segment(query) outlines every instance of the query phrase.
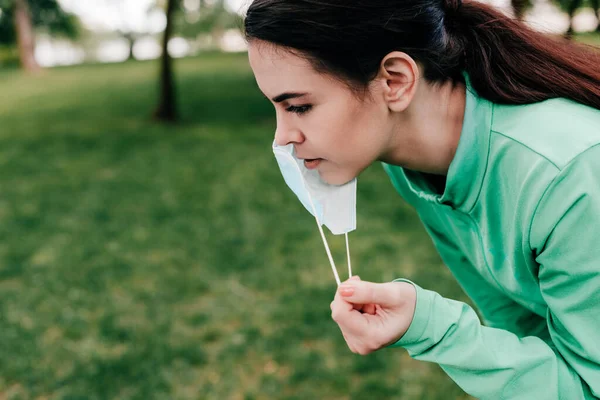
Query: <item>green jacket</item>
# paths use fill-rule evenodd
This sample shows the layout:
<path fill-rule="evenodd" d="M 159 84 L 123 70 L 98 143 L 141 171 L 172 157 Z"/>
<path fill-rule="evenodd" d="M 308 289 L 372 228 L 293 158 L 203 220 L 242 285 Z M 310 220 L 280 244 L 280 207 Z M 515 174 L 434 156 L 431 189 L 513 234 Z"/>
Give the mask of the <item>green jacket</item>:
<path fill-rule="evenodd" d="M 477 96 L 467 81 L 466 108 L 462 132 L 455 157 L 450 166 L 444 193 L 439 195 L 421 174 L 384 163 L 384 168 L 399 194 L 416 209 L 437 250 L 464 290 L 477 306 L 484 321 L 483 325 L 474 310 L 464 303 L 448 299 L 418 286 L 416 312 L 408 331 L 393 347 L 402 346 L 414 359 L 438 363 L 463 390 L 480 399 L 568 400 L 600 398 L 600 111 L 565 99 L 554 99 L 529 105 L 511 106 L 495 104 Z"/>

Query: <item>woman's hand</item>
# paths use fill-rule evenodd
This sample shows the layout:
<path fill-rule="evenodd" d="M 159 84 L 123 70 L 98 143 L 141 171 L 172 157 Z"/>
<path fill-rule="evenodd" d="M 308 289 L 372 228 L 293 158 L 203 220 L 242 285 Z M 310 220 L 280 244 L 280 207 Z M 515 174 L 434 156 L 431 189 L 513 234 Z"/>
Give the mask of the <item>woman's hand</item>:
<path fill-rule="evenodd" d="M 338 324 L 351 351 L 358 354 L 365 355 L 396 342 L 406 333 L 413 319 L 416 303 L 416 291 L 413 285 L 407 282 L 373 283 L 361 280 L 356 275 L 339 286 L 331 306 L 333 320 Z"/>

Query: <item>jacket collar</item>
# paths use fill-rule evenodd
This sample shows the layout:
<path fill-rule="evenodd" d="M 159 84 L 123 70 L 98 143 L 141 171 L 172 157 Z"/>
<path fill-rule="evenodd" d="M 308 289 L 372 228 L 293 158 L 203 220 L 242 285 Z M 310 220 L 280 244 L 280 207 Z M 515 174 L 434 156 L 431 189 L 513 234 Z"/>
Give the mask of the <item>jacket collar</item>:
<path fill-rule="evenodd" d="M 462 212 L 469 213 L 475 205 L 479 197 L 487 168 L 493 112 L 493 103 L 478 96 L 472 87 L 468 76 L 464 74 L 466 85 L 466 103 L 462 129 L 456 153 L 450 165 L 443 194 L 439 195 L 422 174 L 402 168 L 402 172 L 411 191 L 420 198 L 429 202 L 447 205 Z"/>

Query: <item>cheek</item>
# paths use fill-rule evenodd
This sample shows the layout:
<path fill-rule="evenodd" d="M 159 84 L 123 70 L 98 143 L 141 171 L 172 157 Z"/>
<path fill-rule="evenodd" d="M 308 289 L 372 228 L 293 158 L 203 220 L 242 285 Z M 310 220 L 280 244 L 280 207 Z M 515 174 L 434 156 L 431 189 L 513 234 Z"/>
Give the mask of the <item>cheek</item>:
<path fill-rule="evenodd" d="M 364 132 L 370 129 L 373 119 L 369 115 L 368 111 L 349 101 L 341 101 L 323 110 L 321 127 L 327 135 L 336 141 L 338 146 L 351 145 L 364 139 Z"/>
<path fill-rule="evenodd" d="M 378 158 L 382 147 L 381 133 L 381 124 L 379 119 L 368 114 L 368 110 L 362 110 L 358 112 L 345 112 L 337 115 L 337 121 L 332 119 L 329 125 L 332 130 L 324 132 L 330 135 L 327 145 L 328 161 L 319 169 L 322 179 L 331 184 L 343 184 L 356 177 Z"/>
<path fill-rule="evenodd" d="M 347 114 L 344 123 L 344 135 L 343 142 L 349 155 L 361 163 L 370 162 L 368 159 L 373 159 L 377 158 L 382 142 L 383 129 L 382 120 L 374 107 L 363 106 L 356 108 Z"/>
<path fill-rule="evenodd" d="M 339 168 L 356 170 L 364 168 L 378 157 L 381 146 L 382 117 L 374 105 L 365 104 L 359 104 L 355 101 L 343 99 L 340 101 L 328 103 L 316 108 L 304 128 L 307 135 L 314 146 L 319 148 L 319 154 L 330 161 Z"/>

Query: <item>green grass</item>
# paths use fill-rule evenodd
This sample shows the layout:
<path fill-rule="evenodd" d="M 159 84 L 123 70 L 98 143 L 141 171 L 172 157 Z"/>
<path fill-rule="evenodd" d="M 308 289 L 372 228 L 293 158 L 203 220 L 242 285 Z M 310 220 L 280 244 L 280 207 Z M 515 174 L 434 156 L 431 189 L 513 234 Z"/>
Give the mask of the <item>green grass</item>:
<path fill-rule="evenodd" d="M 303 399 L 467 399 L 436 365 L 412 361 L 402 349 L 389 349 L 364 357 L 349 352 L 328 308 L 336 287 L 314 222 L 285 186 L 270 150 L 274 127 L 273 108 L 259 95 L 244 55 L 213 55 L 176 62 L 178 97 L 183 121 L 177 126 L 158 125 L 149 119 L 156 98 L 156 63 L 135 63 L 57 68 L 33 79 L 11 70 L 0 73 L 0 399 Z M 358 192 L 358 231 L 350 236 L 355 273 L 370 281 L 386 281 L 406 276 L 448 297 L 466 299 L 435 253 L 414 212 L 397 195 L 378 164 L 361 176 Z M 336 237 L 330 240 L 342 274 L 345 249 L 343 239 Z"/>
<path fill-rule="evenodd" d="M 586 33 L 582 33 L 575 35 L 575 40 L 583 43 L 598 47 L 600 48 L 600 33 L 598 32 L 588 32 Z"/>

